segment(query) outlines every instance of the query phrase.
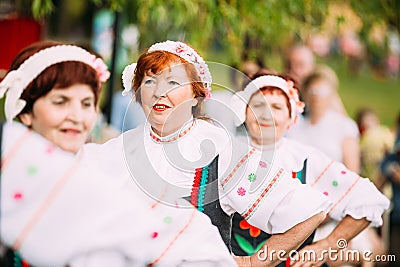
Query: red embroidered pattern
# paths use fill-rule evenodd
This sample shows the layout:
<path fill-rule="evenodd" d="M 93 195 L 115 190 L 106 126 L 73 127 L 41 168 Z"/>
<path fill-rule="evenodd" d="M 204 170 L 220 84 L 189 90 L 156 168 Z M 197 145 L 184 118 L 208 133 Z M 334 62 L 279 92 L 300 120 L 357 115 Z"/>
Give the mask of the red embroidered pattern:
<path fill-rule="evenodd" d="M 173 142 L 177 140 L 185 135 L 190 131 L 193 126 L 195 121 L 193 120 L 192 124 L 186 129 L 180 133 L 180 134 L 173 137 L 169 139 L 165 140 L 163 140 L 156 136 L 150 131 L 150 136 L 155 142 L 162 143 Z"/>
<path fill-rule="evenodd" d="M 198 196 L 200 185 L 202 174 L 202 168 L 196 168 L 195 171 L 195 175 L 192 187 L 191 198 L 190 200 L 191 204 L 197 207 L 198 197 Z"/>
<path fill-rule="evenodd" d="M 261 194 L 251 206 L 249 209 L 242 214 L 242 217 L 246 219 L 247 220 L 249 216 L 255 209 L 259 204 L 264 197 L 265 197 L 268 192 L 276 182 L 282 174 L 284 170 L 281 168 L 277 173 L 275 176 Z"/>
<path fill-rule="evenodd" d="M 30 218 L 16 239 L 13 245 L 13 250 L 18 250 L 23 243 L 25 239 L 36 224 L 41 218 L 54 201 L 59 194 L 75 172 L 78 168 L 81 162 L 82 157 L 83 153 L 80 153 L 73 163 L 71 165 L 60 179 L 56 183 L 41 204 Z"/>
<path fill-rule="evenodd" d="M 236 165 L 227 177 L 222 181 L 221 185 L 224 186 L 227 184 L 236 172 L 241 166 L 256 150 L 257 149 L 253 148 L 236 164 Z"/>
<path fill-rule="evenodd" d="M 315 186 L 315 185 L 321 178 L 326 172 L 334 162 L 333 159 L 325 168 L 321 173 L 312 184 L 311 186 Z"/>
<path fill-rule="evenodd" d="M 327 215 L 329 215 L 336 206 L 346 197 L 358 182 L 359 182 L 361 178 L 359 175 L 358 178 L 353 183 L 340 198 L 336 203 L 332 206 Z"/>
<path fill-rule="evenodd" d="M 197 211 L 195 210 L 194 209 L 191 215 L 191 216 L 186 224 L 177 234 L 174 238 L 168 245 L 165 250 L 161 253 L 159 257 L 158 257 L 152 262 L 147 265 L 148 266 L 155 266 L 165 255 L 179 238 L 187 229 L 191 224 L 191 223 L 195 216 Z"/>

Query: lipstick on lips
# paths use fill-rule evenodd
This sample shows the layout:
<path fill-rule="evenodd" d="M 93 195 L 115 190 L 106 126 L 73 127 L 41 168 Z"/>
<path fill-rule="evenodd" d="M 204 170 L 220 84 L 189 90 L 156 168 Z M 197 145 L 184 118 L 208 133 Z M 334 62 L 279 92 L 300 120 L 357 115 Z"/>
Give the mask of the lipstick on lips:
<path fill-rule="evenodd" d="M 64 133 L 68 135 L 75 136 L 79 135 L 81 132 L 80 130 L 73 128 L 63 128 L 65 129 L 60 130 Z"/>
<path fill-rule="evenodd" d="M 170 106 L 163 104 L 156 104 L 153 106 L 153 110 L 155 110 L 157 112 L 162 112 L 169 108 L 170 108 Z"/>
<path fill-rule="evenodd" d="M 269 127 L 273 126 L 273 124 L 263 123 L 259 123 L 259 126 L 262 127 Z"/>

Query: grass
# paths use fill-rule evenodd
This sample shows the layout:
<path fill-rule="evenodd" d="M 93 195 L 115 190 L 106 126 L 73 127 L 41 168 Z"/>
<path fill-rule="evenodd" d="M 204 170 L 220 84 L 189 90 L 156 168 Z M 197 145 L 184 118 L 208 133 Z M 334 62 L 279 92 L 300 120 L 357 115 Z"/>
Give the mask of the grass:
<path fill-rule="evenodd" d="M 349 115 L 354 119 L 357 112 L 360 108 L 367 107 L 371 108 L 376 111 L 381 121 L 381 123 L 390 127 L 394 127 L 395 120 L 400 113 L 400 80 L 379 77 L 370 70 L 367 66 L 363 66 L 359 75 L 357 76 L 352 75 L 349 71 L 345 60 L 341 59 L 337 59 L 331 62 L 331 67 L 334 68 L 338 75 L 340 83 L 339 93 L 347 110 Z"/>

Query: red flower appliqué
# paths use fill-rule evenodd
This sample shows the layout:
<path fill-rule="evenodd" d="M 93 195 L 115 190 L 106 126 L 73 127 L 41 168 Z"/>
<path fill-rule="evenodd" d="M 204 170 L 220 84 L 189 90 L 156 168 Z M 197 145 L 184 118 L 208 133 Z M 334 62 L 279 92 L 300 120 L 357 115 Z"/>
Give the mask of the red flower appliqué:
<path fill-rule="evenodd" d="M 260 235 L 261 231 L 260 229 L 251 225 L 245 220 L 243 220 L 245 219 L 241 220 L 239 225 L 241 229 L 245 230 L 248 229 L 249 229 L 249 233 L 251 237 L 256 237 Z"/>

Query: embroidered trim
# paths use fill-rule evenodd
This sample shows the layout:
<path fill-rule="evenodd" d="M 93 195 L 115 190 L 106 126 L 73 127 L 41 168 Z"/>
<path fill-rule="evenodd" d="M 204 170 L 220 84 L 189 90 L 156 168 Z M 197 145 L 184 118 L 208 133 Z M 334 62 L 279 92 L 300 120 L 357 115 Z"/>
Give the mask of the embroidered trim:
<path fill-rule="evenodd" d="M 226 178 L 222 181 L 221 186 L 224 187 L 230 180 L 236 172 L 242 165 L 256 150 L 257 149 L 253 147 L 246 155 L 242 157 L 242 158 L 236 165 Z"/>
<path fill-rule="evenodd" d="M 4 168 L 11 157 L 12 158 L 15 154 L 28 138 L 32 135 L 33 131 L 31 130 L 27 130 L 15 143 L 13 146 L 6 155 L 4 155 L 1 161 L 1 169 L 5 169 Z"/>
<path fill-rule="evenodd" d="M 329 215 L 338 204 L 346 197 L 358 182 L 359 182 L 361 178 L 359 175 L 358 177 L 353 183 L 340 198 L 340 200 L 339 198 L 337 202 L 336 200 L 336 203 L 332 206 L 327 215 Z"/>
<path fill-rule="evenodd" d="M 195 171 L 195 175 L 192 188 L 191 197 L 191 204 L 196 207 L 199 211 L 203 212 L 204 210 L 204 198 L 206 190 L 206 186 L 208 181 L 209 170 L 209 166 L 207 166 L 203 168 L 197 168 Z"/>
<path fill-rule="evenodd" d="M 281 168 L 276 174 L 273 179 L 272 179 L 268 185 L 254 202 L 246 211 L 241 214 L 244 219 L 248 220 L 252 215 L 261 201 L 267 194 L 273 186 L 281 176 L 284 171 L 285 170 Z"/>
<path fill-rule="evenodd" d="M 311 186 L 313 187 L 321 178 L 324 175 L 334 162 L 333 160 L 332 160 L 319 175 L 316 179 L 312 184 Z"/>
<path fill-rule="evenodd" d="M 197 207 L 198 194 L 199 192 L 200 183 L 202 176 L 202 168 L 196 168 L 195 171 L 194 181 L 193 182 L 191 194 L 191 201 L 190 201 L 193 206 Z"/>
<path fill-rule="evenodd" d="M 28 221 L 16 239 L 13 245 L 13 250 L 18 250 L 21 246 L 23 242 L 35 225 L 40 219 L 60 192 L 69 180 L 74 172 L 78 169 L 79 164 L 80 164 L 83 153 L 80 153 L 77 159 L 73 163 L 67 171 L 55 185 L 35 212 Z"/>
<path fill-rule="evenodd" d="M 157 136 L 151 131 L 150 132 L 150 136 L 154 142 L 155 141 L 157 143 L 166 143 L 173 142 L 181 138 L 187 134 L 192 128 L 194 126 L 195 120 L 193 120 L 191 125 L 186 129 L 177 135 L 175 135 L 175 136 L 165 140 Z"/>
<path fill-rule="evenodd" d="M 204 211 L 204 198 L 206 189 L 207 181 L 208 183 L 209 166 L 207 166 L 203 168 L 202 173 L 200 185 L 198 193 L 197 205 L 198 205 L 197 209 L 202 212 Z"/>
<path fill-rule="evenodd" d="M 189 220 L 186 224 L 177 234 L 174 238 L 168 245 L 165 250 L 161 253 L 159 257 L 158 257 L 146 266 L 155 266 L 161 259 L 161 258 L 165 256 L 165 255 L 170 249 L 178 239 L 187 229 L 190 225 L 195 216 L 197 211 L 195 210 L 194 209 Z"/>

